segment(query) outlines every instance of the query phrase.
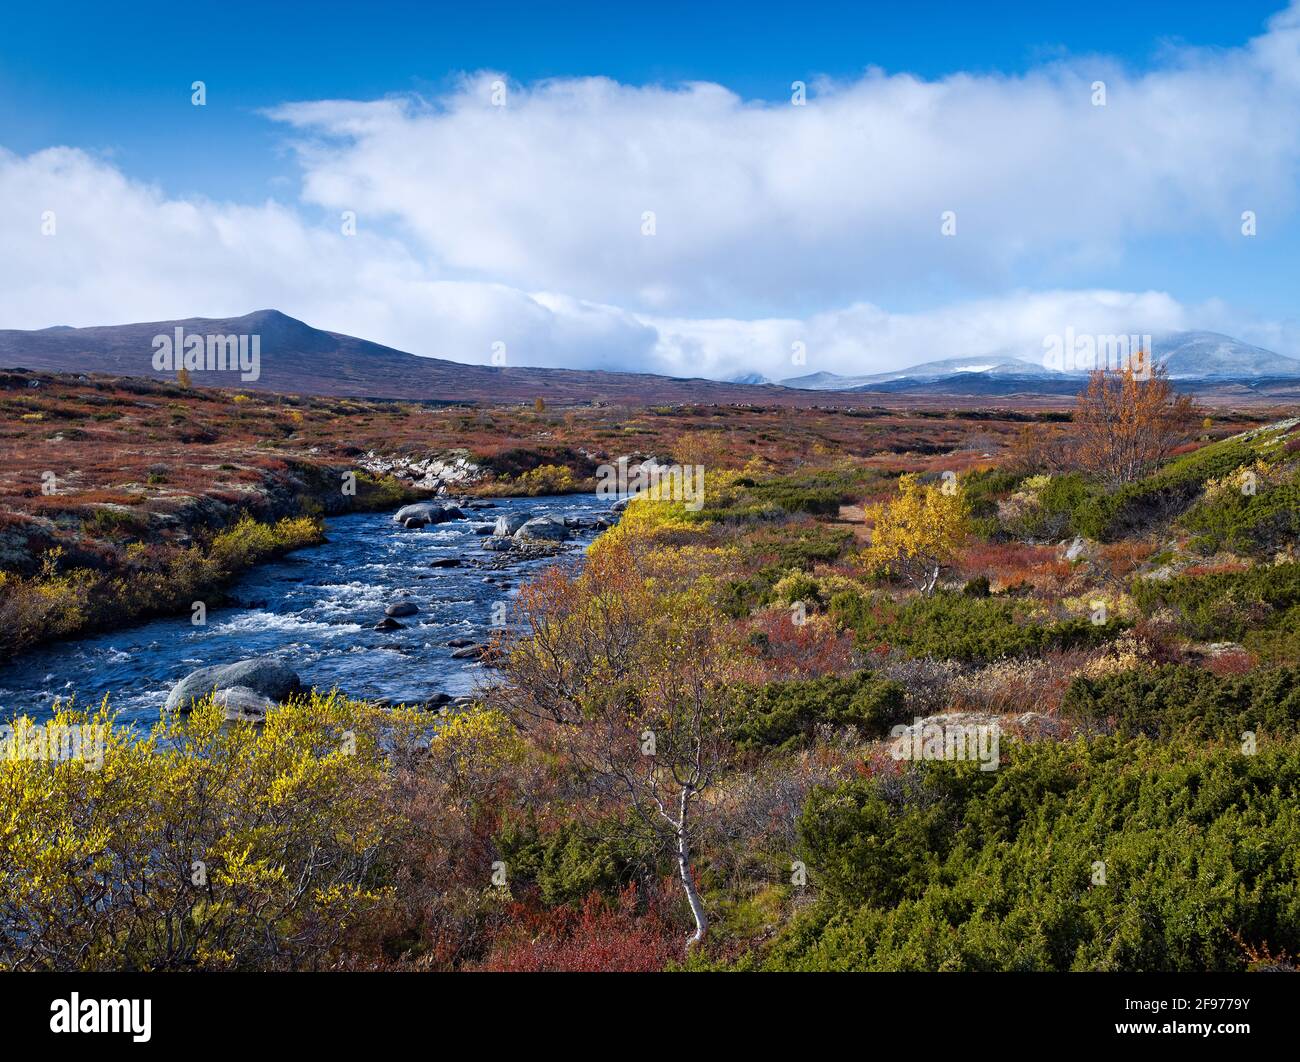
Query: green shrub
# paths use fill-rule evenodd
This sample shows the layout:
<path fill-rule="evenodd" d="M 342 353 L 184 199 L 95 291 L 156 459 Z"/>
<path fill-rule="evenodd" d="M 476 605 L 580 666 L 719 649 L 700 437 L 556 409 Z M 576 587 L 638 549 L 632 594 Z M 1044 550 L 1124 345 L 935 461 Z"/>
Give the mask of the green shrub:
<path fill-rule="evenodd" d="M 1183 526 L 1198 533 L 1194 544 L 1208 554 L 1227 549 L 1240 554 L 1268 558 L 1287 545 L 1300 540 L 1300 477 L 1294 477 L 1290 482 L 1264 487 L 1256 494 L 1248 495 L 1236 490 L 1224 491 L 1212 499 L 1203 498 L 1182 519 Z"/>
<path fill-rule="evenodd" d="M 1280 436 L 1273 432 L 1264 432 L 1247 439 L 1232 438 L 1213 443 L 1175 459 L 1142 480 L 1127 484 L 1111 494 L 1100 494 L 1080 509 L 1080 533 L 1102 540 L 1111 541 L 1182 514 L 1201 494 L 1207 480 L 1220 478 L 1275 452 Z"/>
<path fill-rule="evenodd" d="M 970 516 L 974 519 L 997 517 L 997 500 L 1017 489 L 1025 477 L 1021 474 L 999 469 L 975 470 L 961 478 Z"/>
<path fill-rule="evenodd" d="M 861 493 L 871 473 L 860 470 L 842 472 L 830 471 L 799 472 L 791 475 L 760 478 L 746 476 L 737 478 L 720 490 L 711 489 L 704 508 L 687 516 L 697 522 L 753 522 L 793 514 L 836 515 L 841 505 L 850 502 Z"/>
<path fill-rule="evenodd" d="M 1161 607 L 1177 612 L 1185 630 L 1194 637 L 1209 640 L 1240 640 L 1252 629 L 1295 628 L 1300 617 L 1300 562 L 1271 566 L 1260 566 L 1241 572 L 1225 572 L 1194 575 L 1181 575 L 1162 581 L 1139 579 L 1132 584 L 1132 596 L 1140 609 L 1148 615 Z"/>
<path fill-rule="evenodd" d="M 580 904 L 593 890 L 613 898 L 650 863 L 640 835 L 619 820 L 591 824 L 567 819 L 556 831 L 543 835 L 539 834 L 535 819 L 531 817 L 525 824 L 505 826 L 496 838 L 496 844 L 509 868 L 512 885 L 536 886 L 543 902 L 548 906 Z"/>
<path fill-rule="evenodd" d="M 805 743 L 820 723 L 835 726 L 855 726 L 868 736 L 880 735 L 903 718 L 904 707 L 903 688 L 896 683 L 863 671 L 847 677 L 829 676 L 772 683 L 758 687 L 743 687 L 734 691 L 735 715 L 731 730 L 737 746 L 742 749 L 774 748 L 787 749 Z"/>
<path fill-rule="evenodd" d="M 1082 618 L 1044 624 L 1028 619 L 1026 603 L 943 591 L 927 597 L 915 597 L 902 602 L 844 592 L 831 597 L 830 614 L 842 625 L 853 630 L 862 648 L 897 648 L 911 656 L 979 662 L 1037 654 L 1052 649 L 1098 645 L 1114 638 L 1127 625 L 1114 618 L 1101 625 Z"/>
<path fill-rule="evenodd" d="M 1118 673 L 1095 679 L 1076 677 L 1068 688 L 1062 704 L 1063 714 L 1092 721 L 1114 719 L 1119 733 L 1168 739 L 1177 734 L 1202 739 L 1239 740 L 1246 730 L 1274 735 L 1294 733 L 1300 718 L 1300 671 L 1295 668 L 1259 669 L 1244 675 L 1220 676 L 1199 667 L 1168 665 Z"/>
<path fill-rule="evenodd" d="M 1295 955 L 1300 949 L 1300 884 L 1294 865 L 1300 846 L 1300 740 L 1294 737 L 1245 757 L 1235 745 L 1158 744 L 1114 737 L 1090 742 L 1003 744 L 1003 767 L 983 773 L 970 763 L 932 763 L 899 777 L 867 779 L 812 793 L 799 823 L 810 881 L 821 892 L 817 902 L 789 926 L 763 961 L 772 970 L 1240 970 L 1250 965 L 1248 952 Z"/>

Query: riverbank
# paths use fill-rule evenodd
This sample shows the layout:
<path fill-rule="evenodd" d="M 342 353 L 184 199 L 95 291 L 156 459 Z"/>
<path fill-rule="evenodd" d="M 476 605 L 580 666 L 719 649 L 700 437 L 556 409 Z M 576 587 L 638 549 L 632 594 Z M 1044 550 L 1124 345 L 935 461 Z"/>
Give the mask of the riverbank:
<path fill-rule="evenodd" d="M 466 511 L 468 517 L 411 530 L 394 523 L 392 512 L 352 513 L 326 518 L 323 540 L 243 571 L 225 587 L 223 603 L 211 603 L 201 624 L 195 624 L 190 609 L 47 645 L 0 666 L 0 703 L 7 716 L 22 712 L 46 718 L 56 698 L 96 704 L 106 693 L 128 719 L 151 720 L 175 683 L 195 669 L 255 657 L 272 657 L 298 673 L 306 687 L 337 688 L 369 701 L 431 706 L 472 693 L 483 669 L 473 648 L 487 642 L 512 613 L 514 595 L 522 583 L 550 565 L 575 559 L 599 532 L 596 522 L 609 505 L 591 494 L 476 502 L 486 508 Z M 526 552 L 483 549 L 499 516 L 518 523 L 525 514 L 588 524 L 571 528 L 570 540 Z M 401 602 L 416 611 L 386 618 L 387 609 Z M 375 626 L 391 617 L 392 629 L 376 631 Z"/>

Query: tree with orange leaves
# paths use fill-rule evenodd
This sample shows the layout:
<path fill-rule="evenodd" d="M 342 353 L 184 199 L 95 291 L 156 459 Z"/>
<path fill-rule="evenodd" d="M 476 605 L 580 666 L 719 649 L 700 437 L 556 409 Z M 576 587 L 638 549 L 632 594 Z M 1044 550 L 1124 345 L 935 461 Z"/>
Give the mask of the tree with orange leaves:
<path fill-rule="evenodd" d="M 1163 368 L 1156 367 L 1145 373 L 1131 364 L 1115 370 L 1092 371 L 1086 390 L 1078 394 L 1073 418 L 1076 452 L 1073 464 L 1113 488 L 1138 479 L 1169 458 L 1175 448 L 1190 437 L 1199 415 L 1191 396 L 1175 393 Z"/>

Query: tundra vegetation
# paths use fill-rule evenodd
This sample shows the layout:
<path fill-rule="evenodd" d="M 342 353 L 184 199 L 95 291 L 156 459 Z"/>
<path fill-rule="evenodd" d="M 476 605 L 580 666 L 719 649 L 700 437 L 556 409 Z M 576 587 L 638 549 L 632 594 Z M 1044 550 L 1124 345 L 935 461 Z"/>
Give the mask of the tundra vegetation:
<path fill-rule="evenodd" d="M 706 465 L 705 505 L 696 512 L 672 497 L 638 497 L 577 569 L 552 568 L 521 590 L 513 623 L 492 649 L 498 666 L 474 708 L 438 715 L 369 705 L 317 691 L 272 710 L 264 727 L 221 724 L 211 704 L 134 734 L 112 723 L 111 705 L 65 709 L 63 720 L 113 725 L 103 767 L 0 760 L 0 961 L 15 968 L 276 968 L 494 970 L 1291 970 L 1300 951 L 1300 571 L 1296 551 L 1300 424 L 1214 414 L 1209 427 L 1158 377 L 1095 379 L 1072 411 L 993 416 L 847 411 L 516 409 L 495 414 L 501 487 L 552 464 L 583 480 L 601 455 L 635 453 Z M 932 720 L 1000 728 L 997 769 L 968 758 L 899 758 L 898 727 Z M 389 432 L 405 416 L 433 431 L 490 433 L 484 410 L 360 409 Z M 1127 425 L 1124 454 L 1102 458 L 1094 431 L 1098 423 Z M 295 408 L 315 446 L 329 449 L 311 402 Z M 284 416 L 260 394 L 231 416 Z M 58 563 L 23 580 L 62 579 Z"/>

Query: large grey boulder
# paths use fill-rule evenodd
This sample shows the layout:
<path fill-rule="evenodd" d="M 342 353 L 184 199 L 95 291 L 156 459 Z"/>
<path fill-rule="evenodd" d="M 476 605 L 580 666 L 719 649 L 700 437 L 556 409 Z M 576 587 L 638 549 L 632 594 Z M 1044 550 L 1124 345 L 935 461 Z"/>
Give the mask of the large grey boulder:
<path fill-rule="evenodd" d="M 495 552 L 506 552 L 511 550 L 513 546 L 513 539 L 507 536 L 497 536 L 493 535 L 484 539 L 482 545 L 483 550 Z"/>
<path fill-rule="evenodd" d="M 527 521 L 516 530 L 513 537 L 518 542 L 534 541 L 567 541 L 571 536 L 571 532 L 562 521 L 550 516 L 541 516 Z"/>
<path fill-rule="evenodd" d="M 244 704 L 249 693 L 275 703 L 283 701 L 302 690 L 300 678 L 293 670 L 276 660 L 269 658 L 254 658 L 230 664 L 204 667 L 192 672 L 179 681 L 170 691 L 164 708 L 169 711 L 178 710 L 183 713 L 190 711 L 195 701 L 201 700 L 215 690 L 218 694 L 228 691 L 241 691 L 233 695 L 235 703 Z"/>
<path fill-rule="evenodd" d="M 530 514 L 525 512 L 517 512 L 498 516 L 494 527 L 493 534 L 499 536 L 512 536 L 530 520 Z"/>
<path fill-rule="evenodd" d="M 437 524 L 451 520 L 463 518 L 464 513 L 457 505 L 436 501 L 424 501 L 403 506 L 393 516 L 393 521 L 404 526 L 422 526 L 426 524 Z M 418 524 L 409 523 L 418 520 Z"/>
<path fill-rule="evenodd" d="M 414 602 L 407 600 L 401 600 L 388 605 L 385 611 L 385 616 L 398 618 L 416 615 L 419 611 L 418 607 Z"/>

